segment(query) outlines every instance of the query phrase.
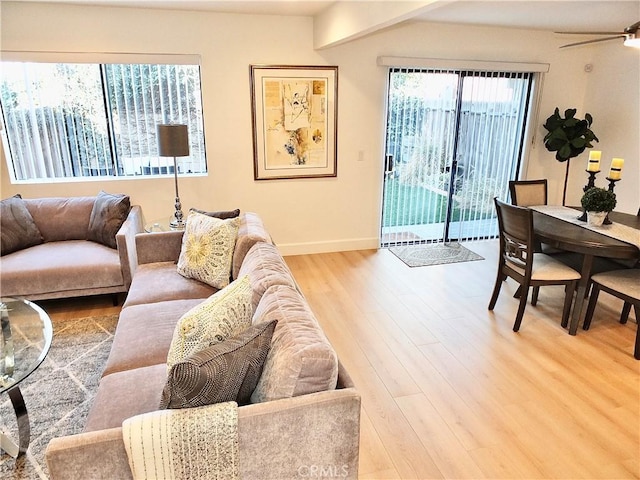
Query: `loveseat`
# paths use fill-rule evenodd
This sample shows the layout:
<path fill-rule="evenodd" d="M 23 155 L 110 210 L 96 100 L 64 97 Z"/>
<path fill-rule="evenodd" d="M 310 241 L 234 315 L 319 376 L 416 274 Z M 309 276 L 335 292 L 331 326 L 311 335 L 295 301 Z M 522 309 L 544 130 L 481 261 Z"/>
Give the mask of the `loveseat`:
<path fill-rule="evenodd" d="M 18 195 L 2 201 L 2 255 L 0 259 L 0 291 L 3 297 L 23 297 L 33 300 L 51 299 L 126 292 L 131 284 L 131 273 L 136 264 L 135 251 L 135 235 L 143 231 L 142 211 L 138 205 L 130 207 L 129 196 L 101 193 L 96 196 L 23 199 Z"/>
<path fill-rule="evenodd" d="M 251 401 L 237 407 L 237 433 L 239 479 L 283 479 L 330 475 L 357 479 L 360 423 L 360 396 L 325 336 L 284 261 L 273 244 L 258 215 L 244 212 L 239 218 L 239 227 L 235 244 L 229 285 L 221 290 L 177 272 L 186 232 L 143 233 L 136 236 L 137 265 L 129 292 L 120 315 L 112 347 L 83 433 L 51 440 L 45 453 L 51 479 L 89 479 L 93 478 L 126 479 L 132 478 L 128 447 L 123 439 L 123 422 L 158 411 L 168 391 L 168 362 L 183 319 L 216 297 L 239 285 L 248 284 L 252 326 L 259 327 L 267 322 L 275 323 L 270 347 L 257 386 L 251 395 Z"/>

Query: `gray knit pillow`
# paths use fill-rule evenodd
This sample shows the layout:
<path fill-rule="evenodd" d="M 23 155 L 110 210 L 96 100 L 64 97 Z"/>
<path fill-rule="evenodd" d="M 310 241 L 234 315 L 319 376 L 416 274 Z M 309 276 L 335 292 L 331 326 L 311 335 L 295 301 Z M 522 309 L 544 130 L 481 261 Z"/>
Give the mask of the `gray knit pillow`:
<path fill-rule="evenodd" d="M 43 238 L 40 231 L 35 223 L 20 194 L 17 194 L 12 197 L 5 199 L 0 202 L 0 233 L 1 237 L 0 246 L 0 254 L 4 255 L 39 244 L 43 243 Z"/>
<path fill-rule="evenodd" d="M 175 364 L 170 370 L 161 398 L 160 408 L 181 408 L 196 407 L 235 400 L 240 405 L 248 404 L 262 372 L 264 363 L 269 350 L 277 319 L 250 327 L 238 335 L 200 351 Z"/>

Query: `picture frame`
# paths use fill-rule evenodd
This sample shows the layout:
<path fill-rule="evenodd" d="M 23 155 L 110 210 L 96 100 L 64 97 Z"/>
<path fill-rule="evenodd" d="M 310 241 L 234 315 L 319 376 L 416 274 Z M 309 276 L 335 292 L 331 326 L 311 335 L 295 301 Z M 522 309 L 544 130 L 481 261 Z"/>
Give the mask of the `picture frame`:
<path fill-rule="evenodd" d="M 337 177 L 337 122 L 338 66 L 329 66 L 250 65 L 254 167 L 254 180 L 265 180 L 328 177 Z"/>

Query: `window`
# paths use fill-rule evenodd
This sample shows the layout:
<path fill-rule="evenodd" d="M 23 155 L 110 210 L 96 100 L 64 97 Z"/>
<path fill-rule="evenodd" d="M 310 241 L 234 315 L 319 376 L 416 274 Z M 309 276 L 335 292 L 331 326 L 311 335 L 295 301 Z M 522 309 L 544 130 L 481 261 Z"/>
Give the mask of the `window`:
<path fill-rule="evenodd" d="M 207 171 L 205 154 L 199 64 L 127 63 L 52 63 L 3 61 L 0 88 L 5 153 L 13 179 L 20 181 L 86 177 L 126 177 L 173 173 L 173 158 L 158 158 L 156 125 L 162 123 L 181 123 L 189 125 L 190 156 L 177 158 L 179 173 L 203 173 Z"/>

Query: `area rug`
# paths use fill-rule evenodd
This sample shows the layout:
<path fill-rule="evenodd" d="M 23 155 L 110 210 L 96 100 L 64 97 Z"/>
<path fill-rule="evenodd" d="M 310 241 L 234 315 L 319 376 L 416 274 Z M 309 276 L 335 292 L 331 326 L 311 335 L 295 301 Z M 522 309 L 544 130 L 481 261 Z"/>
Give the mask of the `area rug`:
<path fill-rule="evenodd" d="M 0 457 L 0 478 L 9 480 L 28 479 L 49 480 L 44 454 L 50 438 L 81 433 L 109 353 L 117 322 L 118 315 L 107 315 L 52 322 L 54 334 L 50 350 L 45 360 L 37 370 L 20 384 L 30 421 L 31 439 L 27 453 L 15 459 L 4 453 Z M 17 440 L 17 426 L 14 412 L 7 394 L 0 395 L 0 429 Z"/>
<path fill-rule="evenodd" d="M 440 243 L 400 246 L 390 247 L 389 250 L 407 265 L 410 267 L 416 267 L 447 264 L 479 260 L 483 260 L 483 257 L 469 250 L 456 242 L 446 244 Z"/>

